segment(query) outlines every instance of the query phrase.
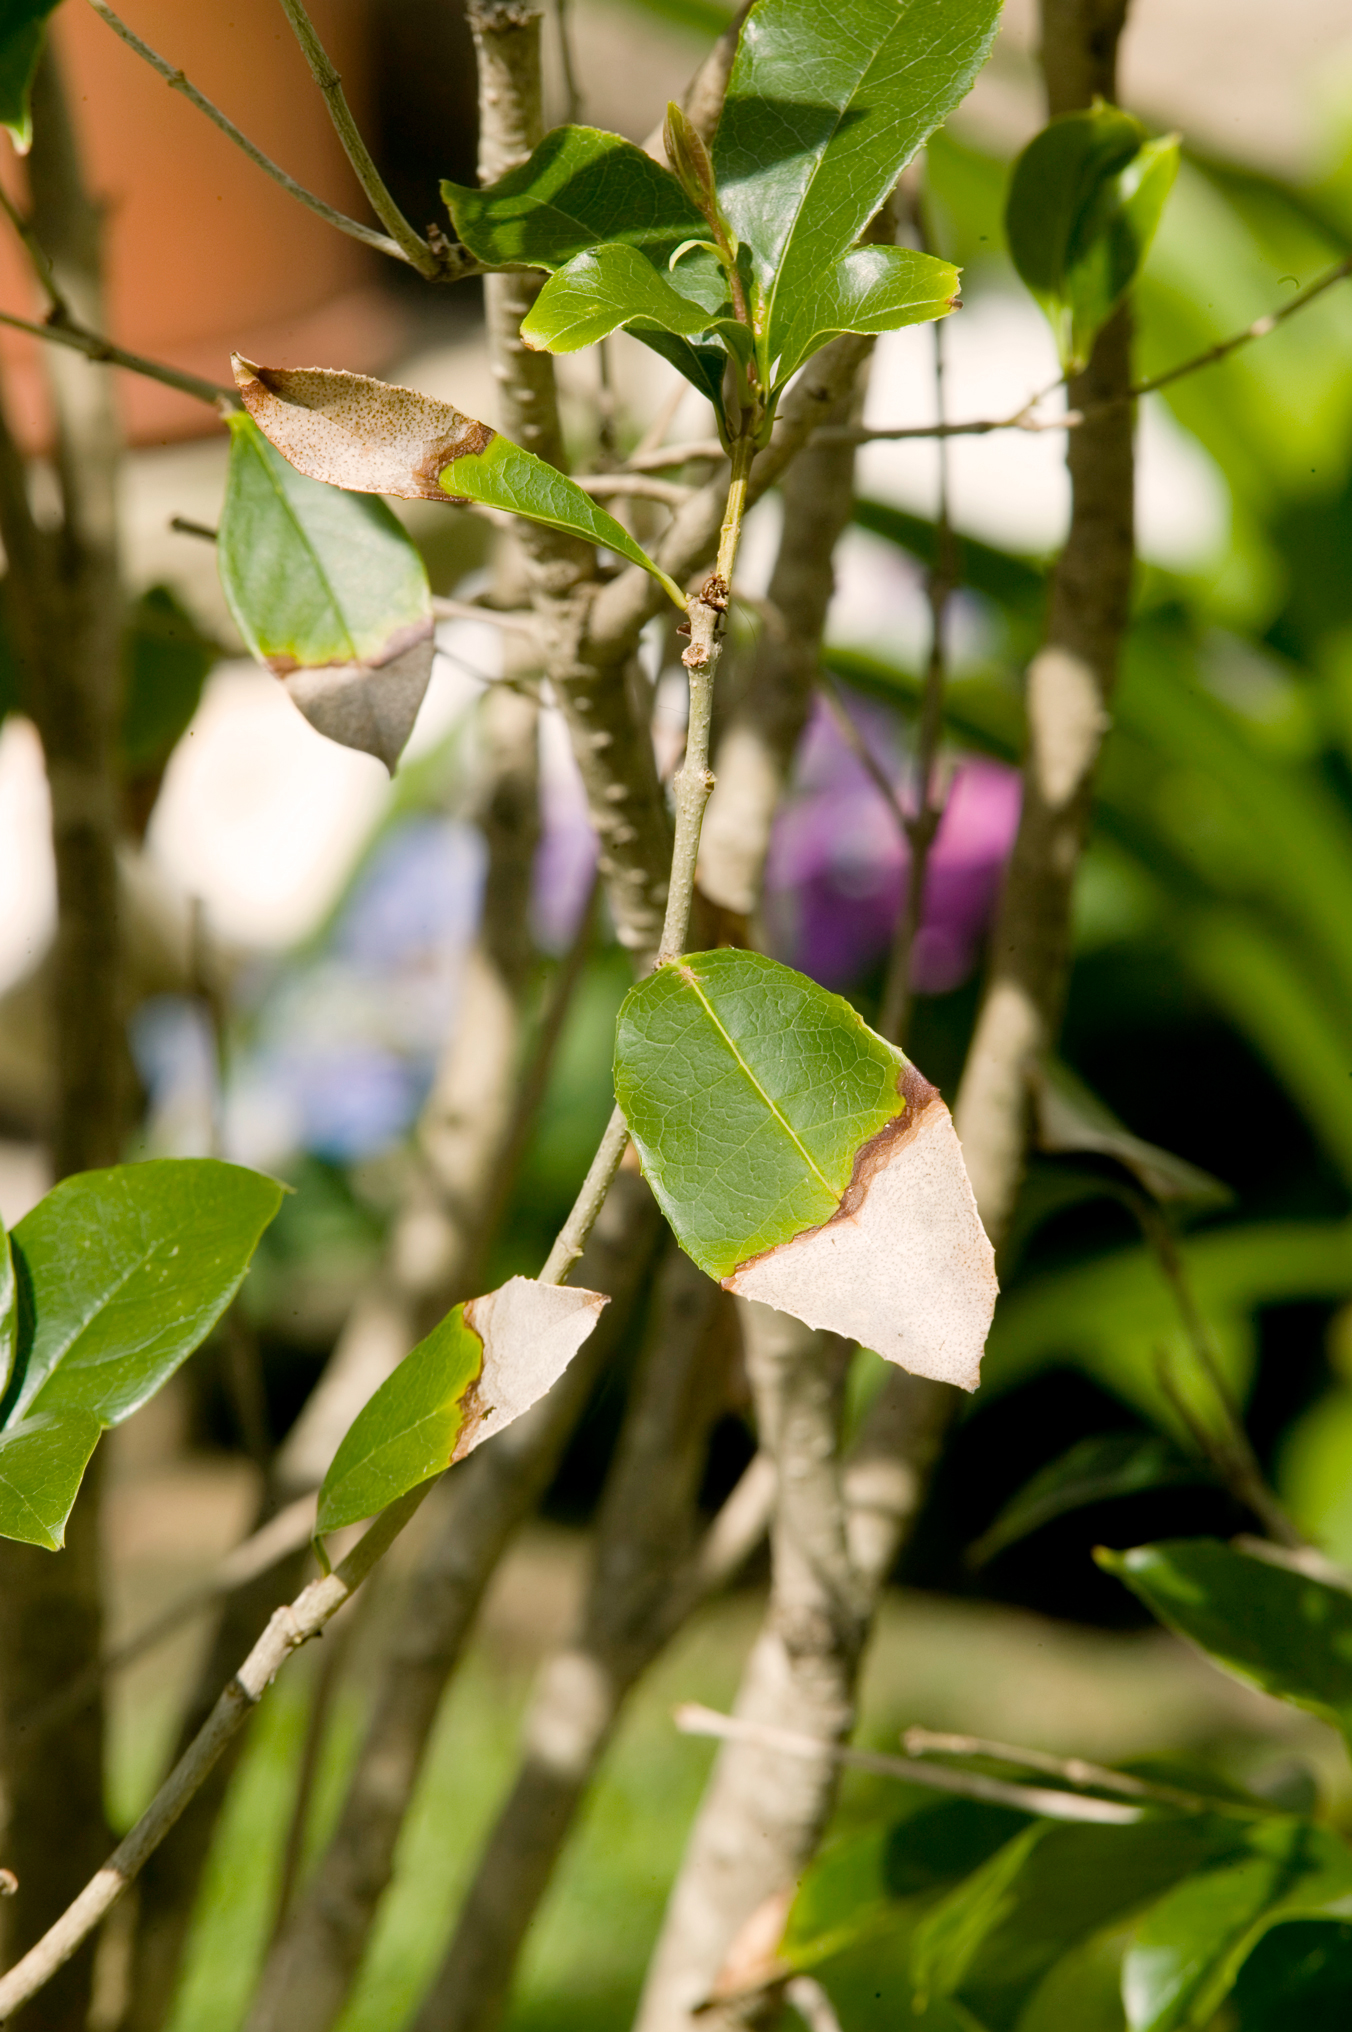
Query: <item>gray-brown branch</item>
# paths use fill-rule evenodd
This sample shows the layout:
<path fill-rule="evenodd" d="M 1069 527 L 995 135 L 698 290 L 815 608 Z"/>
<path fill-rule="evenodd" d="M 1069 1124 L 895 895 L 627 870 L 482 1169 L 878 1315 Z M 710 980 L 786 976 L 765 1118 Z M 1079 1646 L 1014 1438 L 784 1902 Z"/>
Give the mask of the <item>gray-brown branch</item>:
<path fill-rule="evenodd" d="M 465 1283 L 483 1254 L 485 1221 L 503 1198 L 496 1184 L 513 1121 L 513 1101 L 521 1063 L 525 1002 L 533 956 L 528 930 L 533 861 L 538 837 L 537 707 L 504 685 L 486 693 L 479 711 L 476 818 L 488 848 L 481 931 L 467 958 L 457 1010 L 417 1131 L 422 1161 L 413 1166 L 379 1271 L 352 1311 L 324 1374 L 278 1459 L 263 1513 L 319 1483 L 351 1419 L 407 1352 L 455 1300 L 471 1295 Z M 243 1745 L 242 1735 L 234 1741 L 143 1873 L 125 2032 L 160 2032 L 172 2003 L 196 1895 L 229 1779 Z M 272 1610 L 298 1586 L 304 1554 L 302 1550 L 229 1601 L 179 1732 L 179 1753 L 193 1741 L 238 1659 Z"/>
<path fill-rule="evenodd" d="M 335 1833 L 266 1964 L 247 2032 L 327 2032 L 343 2007 L 393 1869 L 395 1848 L 447 1683 L 458 1663 L 485 1588 L 513 1533 L 535 1508 L 592 1388 L 622 1335 L 647 1273 L 659 1222 L 650 1194 L 635 1171 L 623 1170 L 616 1179 L 580 1264 L 581 1281 L 612 1296 L 596 1330 L 546 1399 L 469 1459 L 438 1495 L 436 1522 L 418 1562 L 383 1661 L 372 1714 Z"/>
<path fill-rule="evenodd" d="M 601 1504 L 591 1576 L 579 1629 L 572 1643 L 549 1660 L 539 1677 L 524 1726 L 522 1756 L 512 1786 L 484 1845 L 447 1954 L 415 2022 L 416 2032 L 489 2032 L 500 2024 L 509 2000 L 521 1946 L 628 1694 L 668 1637 L 689 1593 L 680 1586 L 693 1561 L 696 1505 L 711 1423 L 725 1403 L 733 1327 L 731 1301 L 670 1242 L 657 1288 L 654 1318 Z"/>
<path fill-rule="evenodd" d="M 43 351 L 56 433 L 55 460 L 61 500 L 59 527 L 39 530 L 28 507 L 25 473 L 7 427 L 0 427 L 0 522 L 9 564 L 7 586 L 24 702 L 41 734 L 50 789 L 57 884 L 57 930 L 51 974 L 57 1081 L 51 1152 L 56 1177 L 118 1161 L 129 1099 L 118 920 L 116 724 L 120 703 L 122 596 L 117 539 L 117 488 L 120 444 L 111 382 L 69 351 Z M 21 1953 L 57 1919 L 107 1848 L 102 1778 L 103 1701 L 96 1696 L 65 1727 L 28 1737 L 19 1724 L 95 1663 L 102 1647 L 97 1540 L 99 1474 L 88 1473 L 59 1560 L 35 1547 L 0 1542 L 0 1735 L 8 1813 L 5 1860 L 20 1882 L 2 1910 L 7 1950 Z M 94 328 L 103 323 L 102 220 L 84 179 L 78 140 L 50 41 L 33 85 L 34 144 L 28 160 L 32 235 L 49 264 L 46 277 L 77 319 Z M 82 2032 L 89 1999 L 90 1955 L 67 1968 L 28 2018 L 34 2032 Z"/>

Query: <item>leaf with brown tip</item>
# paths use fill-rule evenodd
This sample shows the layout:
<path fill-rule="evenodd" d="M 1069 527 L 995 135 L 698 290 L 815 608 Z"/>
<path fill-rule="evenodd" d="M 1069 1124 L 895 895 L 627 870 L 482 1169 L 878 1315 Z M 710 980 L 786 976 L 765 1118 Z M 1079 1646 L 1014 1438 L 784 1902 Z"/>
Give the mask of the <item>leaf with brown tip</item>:
<path fill-rule="evenodd" d="M 227 488 L 217 547 L 218 568 L 227 602 L 249 650 L 283 682 L 293 702 L 319 732 L 341 744 L 376 756 L 392 771 L 411 731 L 429 680 L 435 648 L 429 584 L 417 550 L 384 502 L 309 480 L 282 457 L 249 416 L 231 417 L 232 443 Z"/>
<path fill-rule="evenodd" d="M 411 390 L 343 370 L 266 368 L 233 356 L 234 376 L 246 409 L 268 440 L 299 473 L 342 489 L 460 505 L 475 501 L 564 531 L 609 550 L 651 572 L 684 612 L 684 596 L 626 530 L 562 472 L 450 405 Z"/>
<path fill-rule="evenodd" d="M 340 1445 L 320 1491 L 317 1530 L 322 1534 L 369 1516 L 462 1458 L 529 1409 L 554 1383 L 591 1332 L 608 1299 L 604 1294 L 515 1276 L 497 1290 L 458 1306 L 403 1360 L 359 1414 Z"/>

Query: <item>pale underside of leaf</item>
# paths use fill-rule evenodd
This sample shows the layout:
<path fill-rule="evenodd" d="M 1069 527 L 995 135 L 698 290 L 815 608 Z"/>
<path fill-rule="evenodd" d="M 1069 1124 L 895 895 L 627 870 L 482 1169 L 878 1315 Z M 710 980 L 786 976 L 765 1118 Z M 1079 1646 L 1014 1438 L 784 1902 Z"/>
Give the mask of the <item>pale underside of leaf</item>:
<path fill-rule="evenodd" d="M 232 356 L 236 382 L 246 409 L 274 445 L 293 466 L 310 477 L 353 491 L 449 503 L 438 476 L 457 457 L 481 454 L 496 434 L 489 426 L 423 394 L 345 370 L 269 368 Z"/>
<path fill-rule="evenodd" d="M 354 662 L 286 669 L 282 658 L 267 659 L 294 704 L 318 733 L 339 744 L 378 757 L 392 774 L 411 733 L 429 683 L 435 655 L 434 625 L 430 618 L 426 623 L 399 632 L 392 640 L 390 654 L 379 663 Z"/>
<path fill-rule="evenodd" d="M 518 1275 L 494 1291 L 465 1303 L 464 1322 L 482 1339 L 484 1351 L 481 1372 L 464 1396 L 462 1422 L 451 1460 L 458 1461 L 523 1414 L 550 1389 L 593 1330 L 608 1299 L 605 1294 L 580 1288 L 544 1284 Z"/>
<path fill-rule="evenodd" d="M 864 1146 L 837 1212 L 827 1222 L 742 1263 L 724 1282 L 725 1288 L 798 1317 L 808 1325 L 848 1336 L 913 1373 L 974 1390 L 998 1292 L 993 1251 L 980 1220 L 951 1118 L 937 1091 L 909 1064 L 900 1077 L 907 1110 Z"/>

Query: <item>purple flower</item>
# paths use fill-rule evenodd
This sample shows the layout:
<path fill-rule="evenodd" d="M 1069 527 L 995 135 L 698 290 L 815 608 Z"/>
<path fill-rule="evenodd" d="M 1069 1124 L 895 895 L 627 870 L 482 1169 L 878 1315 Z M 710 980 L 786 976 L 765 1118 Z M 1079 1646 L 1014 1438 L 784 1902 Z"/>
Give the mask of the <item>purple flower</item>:
<path fill-rule="evenodd" d="M 849 986 L 877 965 L 889 948 L 909 873 L 910 850 L 876 784 L 844 739 L 828 712 L 818 703 L 799 750 L 793 793 L 776 819 L 766 869 L 766 920 L 773 952 L 833 988 Z M 990 760 L 967 757 L 956 766 L 928 864 L 923 915 L 912 958 L 912 982 L 921 993 L 940 994 L 960 985 L 974 970 L 1018 821 L 1021 789 L 1017 772 Z M 883 709 L 852 698 L 850 710 L 866 742 L 904 799 L 906 778 L 895 719 Z"/>

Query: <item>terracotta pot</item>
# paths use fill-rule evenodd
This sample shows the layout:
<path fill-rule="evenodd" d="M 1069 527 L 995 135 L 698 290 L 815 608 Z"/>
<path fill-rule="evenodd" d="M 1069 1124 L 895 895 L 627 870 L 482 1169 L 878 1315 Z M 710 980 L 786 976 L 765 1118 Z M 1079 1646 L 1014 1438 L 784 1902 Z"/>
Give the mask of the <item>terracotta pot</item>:
<path fill-rule="evenodd" d="M 287 194 L 83 6 L 69 6 L 55 16 L 57 42 L 83 132 L 89 178 L 108 208 L 109 326 L 120 344 L 216 380 L 229 381 L 228 353 L 234 348 L 271 363 L 376 367 L 388 357 L 397 335 L 397 316 L 375 280 L 383 259 L 329 226 Z M 228 9 L 174 0 L 127 0 L 130 25 L 305 187 L 364 222 L 371 218 L 277 0 L 233 0 Z M 206 406 L 137 375 L 119 374 L 123 416 L 132 442 L 149 443 L 205 434 L 219 427 Z M 45 395 L 34 342 L 9 332 L 0 341 L 12 424 L 30 447 L 47 437 Z M 363 97 L 363 0 L 314 0 L 310 11 L 359 114 Z M 31 315 L 35 288 L 16 241 L 0 236 L 0 303 Z M 4 180 L 19 195 L 23 169 L 10 153 Z"/>

